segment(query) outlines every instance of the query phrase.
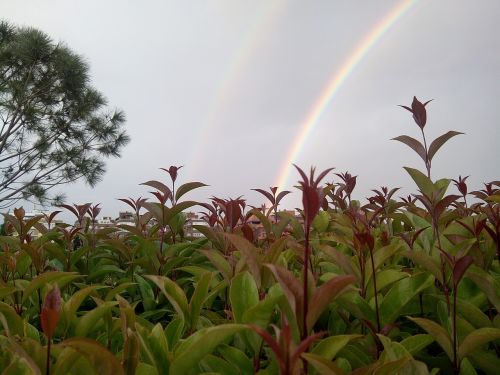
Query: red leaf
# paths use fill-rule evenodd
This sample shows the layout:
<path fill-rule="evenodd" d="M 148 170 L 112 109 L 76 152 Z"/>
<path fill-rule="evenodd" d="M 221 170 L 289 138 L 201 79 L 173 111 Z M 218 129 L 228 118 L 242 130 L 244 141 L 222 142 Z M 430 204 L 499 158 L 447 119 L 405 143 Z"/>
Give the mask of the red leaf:
<path fill-rule="evenodd" d="M 454 266 L 453 271 L 453 278 L 455 287 L 457 286 L 460 281 L 463 277 L 466 271 L 473 262 L 473 258 L 470 256 L 464 256 L 457 260 Z"/>
<path fill-rule="evenodd" d="M 40 317 L 42 329 L 47 338 L 51 339 L 54 333 L 58 323 L 60 317 L 61 307 L 61 299 L 59 287 L 56 283 L 50 291 L 46 294 L 43 307 L 41 313 Z"/>
<path fill-rule="evenodd" d="M 457 135 L 463 134 L 465 133 L 454 131 L 448 131 L 448 132 L 440 136 L 433 141 L 429 147 L 428 152 L 429 161 L 430 160 L 432 160 L 437 151 L 451 138 Z"/>
<path fill-rule="evenodd" d="M 278 361 L 278 362 L 282 363 L 283 359 L 283 356 L 281 352 L 280 347 L 278 343 L 268 332 L 256 325 L 252 324 L 248 326 L 263 338 L 263 339 L 269 346 L 276 356 Z"/>
<path fill-rule="evenodd" d="M 414 120 L 421 129 L 425 127 L 427 119 L 425 105 L 423 104 L 414 96 L 412 104 L 412 111 Z"/>
<path fill-rule="evenodd" d="M 426 154 L 424 146 L 417 140 L 416 139 L 406 135 L 402 135 L 397 137 L 391 139 L 391 140 L 395 140 L 401 142 L 405 144 L 414 150 L 422 159 L 425 163 L 427 157 Z"/>

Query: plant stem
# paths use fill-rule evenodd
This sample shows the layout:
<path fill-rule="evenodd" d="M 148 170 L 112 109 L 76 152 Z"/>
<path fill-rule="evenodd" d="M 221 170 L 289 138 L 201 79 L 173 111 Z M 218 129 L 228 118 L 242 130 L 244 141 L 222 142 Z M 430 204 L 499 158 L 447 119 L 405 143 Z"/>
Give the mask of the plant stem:
<path fill-rule="evenodd" d="M 425 164 L 427 172 L 427 177 L 430 178 L 431 162 L 429 159 L 428 154 L 428 150 L 425 135 L 423 128 L 421 128 L 422 135 L 424 144 L 426 160 L 425 158 Z"/>
<path fill-rule="evenodd" d="M 304 298 L 303 309 L 302 336 L 301 338 L 302 340 L 306 338 L 308 334 L 307 329 L 307 323 L 308 301 L 308 275 L 310 251 L 309 240 L 310 224 L 307 222 L 305 230 L 305 244 L 303 274 L 303 294 Z"/>
<path fill-rule="evenodd" d="M 458 285 L 454 285 L 453 296 L 453 309 L 452 313 L 453 335 L 453 370 L 455 374 L 459 374 L 460 372 L 460 366 L 458 362 L 457 355 L 457 331 L 456 322 L 457 318 L 456 314 L 457 296 L 457 289 Z"/>
<path fill-rule="evenodd" d="M 372 269 L 372 273 L 374 289 L 375 305 L 376 316 L 377 328 L 377 332 L 380 332 L 381 328 L 379 312 L 378 298 L 377 291 L 376 275 L 374 262 L 373 251 L 374 250 L 370 249 L 370 254 Z"/>
<path fill-rule="evenodd" d="M 46 375 L 49 375 L 50 373 L 50 361 L 51 343 L 51 338 L 48 338 L 47 352 L 46 361 Z"/>

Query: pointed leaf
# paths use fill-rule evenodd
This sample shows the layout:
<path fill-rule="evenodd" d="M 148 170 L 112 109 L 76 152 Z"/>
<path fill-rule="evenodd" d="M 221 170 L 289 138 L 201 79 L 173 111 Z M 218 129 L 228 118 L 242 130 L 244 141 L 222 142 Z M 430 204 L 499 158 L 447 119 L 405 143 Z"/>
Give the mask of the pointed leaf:
<path fill-rule="evenodd" d="M 166 185 L 159 181 L 153 180 L 142 183 L 140 184 L 152 187 L 158 190 L 164 194 L 165 195 L 169 196 L 171 195 L 171 191 L 169 187 L 166 186 Z"/>
<path fill-rule="evenodd" d="M 401 345 L 413 356 L 417 355 L 422 350 L 436 340 L 429 334 L 416 334 L 405 339 L 400 342 Z"/>
<path fill-rule="evenodd" d="M 243 254 L 244 258 L 249 270 L 253 276 L 258 287 L 260 287 L 261 282 L 260 265 L 257 259 L 257 255 L 259 254 L 259 249 L 250 242 L 244 238 L 240 236 L 233 234 L 227 233 L 225 235 L 235 247 L 238 250 Z"/>
<path fill-rule="evenodd" d="M 212 272 L 206 272 L 198 279 L 197 283 L 189 304 L 189 310 L 190 324 L 191 328 L 195 329 L 204 303 L 205 303 L 212 278 Z"/>
<path fill-rule="evenodd" d="M 201 187 L 207 186 L 209 186 L 205 184 L 200 182 L 188 182 L 178 187 L 175 193 L 175 201 L 177 201 L 184 195 L 190 191 Z"/>
<path fill-rule="evenodd" d="M 387 293 L 381 303 L 379 311 L 382 327 L 397 320 L 402 309 L 414 298 L 425 289 L 433 285 L 434 277 L 426 273 L 422 273 L 401 280 L 395 283 Z"/>
<path fill-rule="evenodd" d="M 311 353 L 312 353 L 328 360 L 333 360 L 339 351 L 352 340 L 363 337 L 363 335 L 357 334 L 352 334 L 348 335 L 341 335 L 331 336 L 323 339 L 312 349 Z"/>
<path fill-rule="evenodd" d="M 404 168 L 415 182 L 419 189 L 422 193 L 428 196 L 432 196 L 432 193 L 435 191 L 435 187 L 431 179 L 424 174 L 418 170 L 413 168 L 408 167 L 404 167 Z"/>
<path fill-rule="evenodd" d="M 178 347 L 174 355 L 174 359 L 171 364 L 170 369 L 170 374 L 188 374 L 193 368 L 193 364 L 199 363 L 205 355 L 212 353 L 218 345 L 222 343 L 231 337 L 236 333 L 249 328 L 247 326 L 239 324 L 224 324 L 199 330 L 194 334 L 189 337 L 180 345 Z"/>
<path fill-rule="evenodd" d="M 476 350 L 480 347 L 491 341 L 500 340 L 500 329 L 496 328 L 481 328 L 476 330 L 475 330 L 465 337 L 459 347 L 458 352 L 458 356 L 461 361 L 463 359 L 467 356 Z"/>
<path fill-rule="evenodd" d="M 167 277 L 163 276 L 149 275 L 144 276 L 149 279 L 155 283 L 167 298 L 172 305 L 179 316 L 186 322 L 188 321 L 189 313 L 188 301 L 186 295 L 180 286 L 176 283 Z"/>
<path fill-rule="evenodd" d="M 122 367 L 118 359 L 103 346 L 97 343 L 96 341 L 84 338 L 71 338 L 64 341 L 59 345 L 63 347 L 69 347 L 77 351 L 87 359 L 98 374 L 102 374 L 125 375 Z"/>
<path fill-rule="evenodd" d="M 151 332 L 147 339 L 149 344 L 150 349 L 154 360 L 155 365 L 160 374 L 168 374 L 168 371 L 170 363 L 170 359 L 169 351 L 168 342 L 166 338 L 162 327 L 159 322 L 151 331 Z"/>
<path fill-rule="evenodd" d="M 234 317 L 235 323 L 243 323 L 243 317 L 246 311 L 247 311 L 259 303 L 259 296 L 257 286 L 252 276 L 246 271 L 235 276 L 231 282 L 229 293 L 229 296 Z"/>
<path fill-rule="evenodd" d="M 421 318 L 417 318 L 407 317 L 409 319 L 417 324 L 432 336 L 445 352 L 450 360 L 454 359 L 453 358 L 453 352 L 451 339 L 449 335 L 444 328 L 435 322 L 428 319 Z"/>
<path fill-rule="evenodd" d="M 271 271 L 280 285 L 291 307 L 294 311 L 296 315 L 298 321 L 302 321 L 303 311 L 302 311 L 304 302 L 303 295 L 303 290 L 301 282 L 288 270 L 284 268 L 275 265 L 265 264 Z"/>
<path fill-rule="evenodd" d="M 465 133 L 454 131 L 448 131 L 448 132 L 440 136 L 433 141 L 429 147 L 428 153 L 429 159 L 430 160 L 432 160 L 437 151 L 451 138 L 453 137 Z"/>
<path fill-rule="evenodd" d="M 26 289 L 24 290 L 22 299 L 23 303 L 28 300 L 31 295 L 37 290 L 45 286 L 49 283 L 60 282 L 64 280 L 67 281 L 69 276 L 69 280 L 78 278 L 83 276 L 79 275 L 75 272 L 66 272 L 54 271 L 50 271 L 39 275 L 31 281 Z"/>
<path fill-rule="evenodd" d="M 79 318 L 75 328 L 75 336 L 85 337 L 94 329 L 98 321 L 102 319 L 104 315 L 108 313 L 112 308 L 118 304 L 118 302 L 113 301 L 109 301 L 103 303 L 92 310 L 89 311 Z"/>
<path fill-rule="evenodd" d="M 465 273 L 469 267 L 473 262 L 473 258 L 470 256 L 464 256 L 459 259 L 456 262 L 453 269 L 453 281 L 455 286 L 457 286 L 461 280 Z"/>
<path fill-rule="evenodd" d="M 344 291 L 347 286 L 355 282 L 355 277 L 351 275 L 343 275 L 341 276 L 337 276 L 329 280 L 315 290 L 310 301 L 309 308 L 307 314 L 307 328 L 310 332 L 317 320 L 330 303 L 332 303 L 335 298 Z"/>
<path fill-rule="evenodd" d="M 391 139 L 391 140 L 395 140 L 401 142 L 405 144 L 411 148 L 421 157 L 424 162 L 426 162 L 426 152 L 424 146 L 417 140 L 416 139 L 406 135 L 402 135 L 397 137 Z"/>
<path fill-rule="evenodd" d="M 214 249 L 209 250 L 201 249 L 197 251 L 199 251 L 209 259 L 214 266 L 222 275 L 229 282 L 232 276 L 232 270 L 231 266 L 221 253 Z"/>

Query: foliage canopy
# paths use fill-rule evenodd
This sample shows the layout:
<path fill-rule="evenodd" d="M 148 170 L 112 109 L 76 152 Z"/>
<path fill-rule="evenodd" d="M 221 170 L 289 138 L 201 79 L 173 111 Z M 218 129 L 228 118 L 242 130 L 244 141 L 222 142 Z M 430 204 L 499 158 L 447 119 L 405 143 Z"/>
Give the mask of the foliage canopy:
<path fill-rule="evenodd" d="M 91 86 L 88 65 L 84 59 L 62 44 L 53 42 L 47 34 L 33 28 L 20 28 L 3 21 L 0 24 L 0 205 L 4 207 L 11 205 L 20 199 L 35 199 L 41 202 L 57 202 L 62 196 L 49 196 L 47 191 L 55 186 L 82 179 L 92 186 L 98 182 L 105 171 L 104 159 L 108 157 L 119 157 L 122 149 L 130 140 L 123 128 L 125 117 L 122 111 L 108 109 L 106 100 L 102 94 Z"/>

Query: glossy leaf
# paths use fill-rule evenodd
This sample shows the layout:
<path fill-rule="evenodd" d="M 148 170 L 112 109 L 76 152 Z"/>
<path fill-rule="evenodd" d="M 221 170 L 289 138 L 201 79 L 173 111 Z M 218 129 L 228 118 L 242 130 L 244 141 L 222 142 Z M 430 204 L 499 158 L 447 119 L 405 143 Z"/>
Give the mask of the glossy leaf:
<path fill-rule="evenodd" d="M 243 319 L 245 312 L 254 307 L 259 301 L 259 296 L 257 286 L 253 278 L 249 273 L 245 271 L 235 276 L 232 281 L 230 286 L 229 295 L 230 300 L 235 322 L 238 323 L 244 323 L 244 319 Z"/>

